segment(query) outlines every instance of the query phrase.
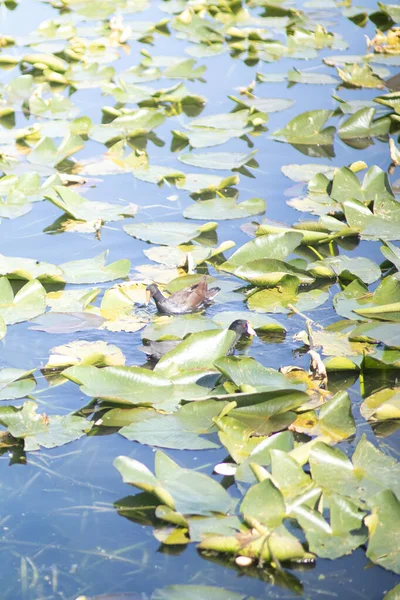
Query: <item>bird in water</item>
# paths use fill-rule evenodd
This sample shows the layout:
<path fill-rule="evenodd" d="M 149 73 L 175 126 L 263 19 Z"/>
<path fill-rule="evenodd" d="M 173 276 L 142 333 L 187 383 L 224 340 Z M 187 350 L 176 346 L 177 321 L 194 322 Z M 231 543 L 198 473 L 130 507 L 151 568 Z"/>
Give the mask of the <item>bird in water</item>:
<path fill-rule="evenodd" d="M 209 289 L 206 276 L 203 276 L 198 283 L 171 294 L 170 296 L 166 297 L 163 295 L 156 284 L 147 285 L 147 290 L 154 301 L 159 312 L 165 315 L 177 315 L 191 313 L 198 311 L 209 305 L 221 288 L 216 287 Z"/>
<path fill-rule="evenodd" d="M 148 345 L 139 347 L 138 349 L 146 354 L 148 360 L 156 362 L 165 354 L 174 349 L 183 340 L 162 340 L 160 341 L 150 341 Z M 248 320 L 239 319 L 232 322 L 228 329 L 235 333 L 235 338 L 226 355 L 232 355 L 234 352 L 237 344 L 242 337 L 243 336 L 258 336 Z"/>

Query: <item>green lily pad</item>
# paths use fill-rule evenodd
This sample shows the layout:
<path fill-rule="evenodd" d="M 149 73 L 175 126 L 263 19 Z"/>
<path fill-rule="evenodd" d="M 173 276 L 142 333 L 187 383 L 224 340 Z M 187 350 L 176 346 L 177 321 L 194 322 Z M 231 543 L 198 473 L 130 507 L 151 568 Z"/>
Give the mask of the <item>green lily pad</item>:
<path fill-rule="evenodd" d="M 301 284 L 310 284 L 315 280 L 310 274 L 283 261 L 271 259 L 261 259 L 251 261 L 242 266 L 236 268 L 234 272 L 235 276 L 245 280 L 254 285 L 260 287 L 275 287 L 285 278 L 290 277 L 297 278 Z"/>
<path fill-rule="evenodd" d="M 120 404 L 156 405 L 161 403 L 171 395 L 173 390 L 173 383 L 158 373 L 138 367 L 113 366 L 100 369 L 95 366 L 78 365 L 70 367 L 63 372 L 63 376 L 67 378 L 81 386 L 81 390 L 85 395 Z"/>
<path fill-rule="evenodd" d="M 281 167 L 282 173 L 287 177 L 296 182 L 308 182 L 315 176 L 321 173 L 326 175 L 327 177 L 331 177 L 335 169 L 329 165 L 319 164 L 304 164 L 302 165 L 292 164 L 290 165 L 286 165 Z"/>
<path fill-rule="evenodd" d="M 210 222 L 200 226 L 193 224 L 181 222 L 166 222 L 152 223 L 145 223 L 128 225 L 124 226 L 124 231 L 134 237 L 150 243 L 165 245 L 178 245 L 183 244 L 198 237 L 204 232 L 216 230 L 217 223 Z"/>
<path fill-rule="evenodd" d="M 43 369 L 54 369 L 61 370 L 73 365 L 93 365 L 98 367 L 113 366 L 123 366 L 125 363 L 125 358 L 121 351 L 117 346 L 109 344 L 103 341 L 94 341 L 92 342 L 80 340 L 76 340 L 67 344 L 55 347 L 51 349 L 48 361 Z"/>
<path fill-rule="evenodd" d="M 87 284 L 111 281 L 117 279 L 126 278 L 130 269 L 130 261 L 125 259 L 118 260 L 107 265 L 105 263 L 108 252 L 107 250 L 93 258 L 77 260 L 61 264 L 60 267 L 62 270 L 64 280 L 68 283 L 81 284 Z"/>
<path fill-rule="evenodd" d="M 377 449 L 363 436 L 356 448 L 351 461 L 341 450 L 329 446 L 321 442 L 316 443 L 311 449 L 310 464 L 312 476 L 317 485 L 330 492 L 346 496 L 354 500 L 367 502 L 368 505 L 373 505 L 376 494 L 388 488 L 398 495 L 400 488 L 400 469 L 396 460 L 384 454 Z"/>
<path fill-rule="evenodd" d="M 378 208 L 374 207 L 374 213 L 363 204 L 355 200 L 348 200 L 344 202 L 343 207 L 347 222 L 351 228 L 358 229 L 364 239 L 400 240 L 399 226 L 400 218 L 400 212 L 395 213 L 395 209 L 389 202 L 385 202 L 384 205 Z"/>
<path fill-rule="evenodd" d="M 296 507 L 292 512 L 304 531 L 308 542 L 310 551 L 323 558 L 335 559 L 350 553 L 365 542 L 367 538 L 367 532 L 363 524 L 363 518 L 366 513 L 360 511 L 357 505 L 350 500 L 335 494 L 330 497 L 330 522 L 329 524 L 319 512 L 303 505 Z"/>
<path fill-rule="evenodd" d="M 363 401 L 360 407 L 360 411 L 362 415 L 365 418 L 369 420 L 377 420 L 400 419 L 400 392 L 399 388 L 386 388 L 371 395 Z"/>
<path fill-rule="evenodd" d="M 199 314 L 189 314 L 187 315 L 170 317 L 166 316 L 159 317 L 147 326 L 143 333 L 142 338 L 149 340 L 178 339 L 183 339 L 189 334 L 207 330 L 219 329 L 218 323 Z"/>
<path fill-rule="evenodd" d="M 288 231 L 288 232 L 259 236 L 242 246 L 225 262 L 220 267 L 222 270 L 235 273 L 236 269 L 240 268 L 247 263 L 263 259 L 273 259 L 281 261 L 294 251 L 297 246 L 301 243 L 303 236 L 301 233 Z"/>
<path fill-rule="evenodd" d="M 61 186 L 55 186 L 54 189 L 57 194 L 48 195 L 47 198 L 57 206 L 63 210 L 74 219 L 85 221 L 94 221 L 100 219 L 103 221 L 117 221 L 127 217 L 133 217 L 136 213 L 137 209 L 137 205 L 132 204 L 125 206 L 121 206 L 100 202 L 87 200 L 72 190 Z"/>
<path fill-rule="evenodd" d="M 6 324 L 13 324 L 29 320 L 38 316 L 45 312 L 46 304 L 46 291 L 38 280 L 32 280 L 27 283 L 14 295 L 13 290 L 11 285 L 6 277 L 0 277 L 0 315 Z"/>
<path fill-rule="evenodd" d="M 227 153 L 223 152 L 217 153 L 207 153 L 197 154 L 195 153 L 185 154 L 178 157 L 180 161 L 186 164 L 197 167 L 209 169 L 228 170 L 239 169 L 254 160 L 255 151 L 246 154 L 240 153 Z"/>
<path fill-rule="evenodd" d="M 256 215 L 265 212 L 266 204 L 264 200 L 260 198 L 254 198 L 237 203 L 235 198 L 220 198 L 216 199 L 201 201 L 188 207 L 183 213 L 184 217 L 191 219 L 207 220 L 211 218 L 217 220 L 237 219 Z"/>
<path fill-rule="evenodd" d="M 42 282 L 61 282 L 63 281 L 61 268 L 49 263 L 29 259 L 13 257 L 7 257 L 3 255 L 0 255 L 0 275 L 6 275 L 10 279 L 22 279 L 31 280 L 36 279 Z"/>
<path fill-rule="evenodd" d="M 0 400 L 12 400 L 22 398 L 30 394 L 36 386 L 36 382 L 32 375 L 35 370 L 27 371 L 22 369 L 8 368 L 0 368 Z"/>
<path fill-rule="evenodd" d="M 338 130 L 339 137 L 344 140 L 350 140 L 354 138 L 364 138 L 384 135 L 389 132 L 391 122 L 390 118 L 382 118 L 374 120 L 376 110 L 373 108 L 362 108 L 346 119 L 340 126 Z"/>
<path fill-rule="evenodd" d="M 335 442 L 348 438 L 355 434 L 356 430 L 356 426 L 354 418 L 352 414 L 351 402 L 347 393 L 342 391 L 336 394 L 322 406 L 319 412 L 318 426 L 322 434 L 330 437 Z"/>
<path fill-rule="evenodd" d="M 322 289 L 314 289 L 309 291 L 299 292 L 300 281 L 297 276 L 289 276 L 291 275 L 282 278 L 277 288 L 265 289 L 256 292 L 249 297 L 247 302 L 249 309 L 257 312 L 278 313 L 288 313 L 291 311 L 290 306 L 293 305 L 301 312 L 313 309 L 325 303 L 328 298 L 327 292 Z"/>
<path fill-rule="evenodd" d="M 184 515 L 208 515 L 212 513 L 220 513 L 224 514 L 229 511 L 233 503 L 229 495 L 219 483 L 204 474 L 179 467 L 175 462 L 159 451 L 156 455 L 155 462 L 155 475 L 141 463 L 128 457 L 120 456 L 114 461 L 114 465 L 122 475 L 125 482 L 157 495 L 166 505 Z"/>
<path fill-rule="evenodd" d="M 399 530 L 400 502 L 394 493 L 388 489 L 380 492 L 376 495 L 372 504 L 372 512 L 366 519 L 366 524 L 369 530 L 369 538 L 367 552 L 367 556 L 372 562 L 377 564 L 398 574 L 400 573 L 400 565 L 398 549 L 393 542 Z"/>
<path fill-rule="evenodd" d="M 324 128 L 325 124 L 332 115 L 332 111 L 326 110 L 315 110 L 302 113 L 293 119 L 282 129 L 275 131 L 273 137 L 292 144 L 307 145 L 317 145 L 328 146 L 332 145 L 335 132 L 335 128 L 331 126 Z"/>
<path fill-rule="evenodd" d="M 380 248 L 382 253 L 386 259 L 393 263 L 400 272 L 400 251 L 398 247 L 388 241 L 386 241 L 384 246 Z"/>
<path fill-rule="evenodd" d="M 14 438 L 23 438 L 25 451 L 34 451 L 40 449 L 40 447 L 51 448 L 57 447 L 78 439 L 90 430 L 93 424 L 81 417 L 70 415 L 61 416 L 59 415 L 52 415 L 50 416 L 37 414 L 38 405 L 34 402 L 30 401 L 26 401 L 21 409 L 17 409 L 13 407 L 8 407 L 0 408 L 0 421 Z"/>
<path fill-rule="evenodd" d="M 241 504 L 240 509 L 246 518 L 252 518 L 265 525 L 269 528 L 273 528 L 281 524 L 286 515 L 285 503 L 282 494 L 276 486 L 269 480 L 267 479 L 252 486 L 246 494 Z"/>
<path fill-rule="evenodd" d="M 373 283 L 379 279 L 381 275 L 381 270 L 374 262 L 367 258 L 361 257 L 350 257 L 343 255 L 335 257 L 329 257 L 311 264 L 308 267 L 308 271 L 313 275 L 317 277 L 327 277 L 336 276 L 345 280 L 347 279 L 358 278 L 362 281 L 367 284 Z"/>
<path fill-rule="evenodd" d="M 208 368 L 212 367 L 215 361 L 223 356 L 230 350 L 235 338 L 234 332 L 227 330 L 211 330 L 194 333 L 189 337 L 181 342 L 176 348 L 172 350 L 162 357 L 155 367 L 154 373 L 160 374 L 167 377 L 174 376 L 183 371 L 191 371 Z"/>
<path fill-rule="evenodd" d="M 90 289 L 71 289 L 54 292 L 49 292 L 47 295 L 47 304 L 51 309 L 52 311 L 59 312 L 82 312 L 94 301 L 99 294 L 101 290 L 100 288 L 94 288 Z"/>
<path fill-rule="evenodd" d="M 318 84 L 322 84 L 335 85 L 339 83 L 338 79 L 328 74 L 323 73 L 309 72 L 305 70 L 301 71 L 296 69 L 288 70 L 287 78 L 290 83 L 296 83 L 311 84 L 313 85 Z"/>
<path fill-rule="evenodd" d="M 351 332 L 351 339 L 356 340 L 365 340 L 377 343 L 382 343 L 389 347 L 396 348 L 400 347 L 400 323 L 366 323 L 359 325 Z"/>
<path fill-rule="evenodd" d="M 164 448 L 196 450 L 218 448 L 217 444 L 201 436 L 201 434 L 210 434 L 213 430 L 212 418 L 218 415 L 221 409 L 221 403 L 211 400 L 198 403 L 194 402 L 183 406 L 173 415 L 164 415 L 153 412 L 146 414 L 143 420 L 143 416 L 122 428 L 119 433 L 128 439 L 137 441 L 141 443 Z"/>
<path fill-rule="evenodd" d="M 249 389 L 253 388 L 259 391 L 278 391 L 287 392 L 290 390 L 304 390 L 304 385 L 293 382 L 288 378 L 274 369 L 263 366 L 254 359 L 250 357 L 240 356 L 231 356 L 218 359 L 216 363 L 218 369 L 237 386 Z M 301 399 L 305 402 L 307 398 L 304 394 Z"/>

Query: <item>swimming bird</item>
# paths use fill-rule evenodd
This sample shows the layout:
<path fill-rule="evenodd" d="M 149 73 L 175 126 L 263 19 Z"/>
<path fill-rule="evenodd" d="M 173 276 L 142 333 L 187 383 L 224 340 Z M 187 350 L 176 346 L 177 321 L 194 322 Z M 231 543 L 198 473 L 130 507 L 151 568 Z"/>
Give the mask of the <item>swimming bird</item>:
<path fill-rule="evenodd" d="M 139 347 L 138 349 L 146 354 L 148 360 L 157 361 L 165 354 L 174 349 L 183 340 L 162 340 L 160 341 L 151 341 L 146 345 Z M 232 322 L 228 329 L 235 333 L 235 338 L 226 355 L 232 355 L 234 352 L 237 344 L 242 336 L 258 336 L 248 320 L 239 319 Z"/>
<path fill-rule="evenodd" d="M 209 289 L 206 276 L 203 276 L 198 283 L 171 294 L 170 296 L 166 297 L 163 295 L 156 284 L 151 284 L 147 286 L 147 290 L 153 298 L 159 312 L 166 315 L 177 315 L 195 312 L 200 310 L 211 304 L 212 300 L 221 289 L 217 287 Z"/>

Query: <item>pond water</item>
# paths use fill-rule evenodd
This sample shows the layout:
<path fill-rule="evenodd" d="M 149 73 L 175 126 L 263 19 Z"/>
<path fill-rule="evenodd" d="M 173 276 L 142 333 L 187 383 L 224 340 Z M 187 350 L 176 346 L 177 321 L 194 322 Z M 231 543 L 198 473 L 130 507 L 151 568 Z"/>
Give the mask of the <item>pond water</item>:
<path fill-rule="evenodd" d="M 218 586 L 239 594 L 236 598 L 360 598 L 379 599 L 398 582 L 398 575 L 369 561 L 363 544 L 350 555 L 333 560 L 321 558 L 308 564 L 242 569 L 226 557 L 201 555 L 194 545 L 163 545 L 153 536 L 153 524 L 115 508 L 115 503 L 138 491 L 126 485 L 112 463 L 119 454 L 136 459 L 153 471 L 155 448 L 122 437 L 116 428 L 94 425 L 90 433 L 68 444 L 24 453 L 22 446 L 3 446 L 0 463 L 1 497 L 0 567 L 3 600 L 73 599 L 80 595 L 91 596 L 132 592 L 134 598 L 150 598 L 155 591 L 173 584 Z M 51 201 L 34 202 L 31 210 L 15 219 L 0 218 L 0 253 L 8 257 L 21 257 L 56 264 L 91 258 L 109 249 L 108 261 L 131 260 L 130 278 L 149 282 L 161 274 L 148 270 L 143 277 L 135 267 L 155 264 L 143 252 L 155 246 L 125 233 L 122 227 L 130 223 L 175 222 L 205 223 L 185 220 L 182 212 L 195 202 L 188 192 L 167 182 L 159 186 L 133 176 L 129 170 L 119 173 L 102 170 L 101 159 L 107 148 L 90 136 L 84 136 L 84 147 L 69 158 L 92 167 L 72 169 L 87 181 L 73 189 L 88 200 L 138 206 L 136 217 L 105 223 L 98 236 L 92 231 L 46 231 L 63 212 Z M 319 109 L 334 110 L 339 106 L 334 94 L 346 102 L 371 100 L 390 91 L 373 88 L 337 87 L 341 80 L 334 84 L 312 85 L 282 81 L 257 82 L 254 92 L 258 97 L 293 100 L 292 106 L 269 114 L 267 126 L 253 135 L 228 139 L 223 145 L 190 152 L 249 152 L 255 148 L 258 167 L 239 168 L 240 182 L 236 185 L 241 201 L 259 197 L 266 201 L 265 215 L 218 221 L 217 243 L 232 239 L 237 249 L 251 239 L 243 225 L 265 218 L 288 225 L 311 216 L 291 208 L 286 201 L 306 194 L 306 183 L 291 181 L 280 171 L 283 165 L 317 163 L 339 168 L 361 160 L 387 171 L 390 163 L 387 137 L 374 138 L 368 146 L 359 150 L 335 136 L 333 155 L 329 156 L 278 141 L 271 136 L 302 112 Z M 242 97 L 238 88 L 248 87 L 257 75 L 285 74 L 292 68 L 337 77 L 336 69 L 324 65 L 322 58 L 343 53 L 353 55 L 366 53 L 365 35 L 374 38 L 376 27 L 369 18 L 361 28 L 344 15 L 341 3 L 327 2 L 298 2 L 296 8 L 329 31 L 340 34 L 349 45 L 347 49 L 323 48 L 306 60 L 292 56 L 246 64 L 244 54 L 235 58 L 228 52 L 197 59 L 197 65 L 207 66 L 200 79 L 164 78 L 138 84 L 162 90 L 184 80 L 189 92 L 207 98 L 204 107 L 195 106 L 193 115 L 173 109 L 146 143 L 149 164 L 196 174 L 232 175 L 230 170 L 201 169 L 181 163 L 177 157 L 190 151 L 189 145 L 177 152 L 171 152 L 172 130 L 182 131 L 195 116 L 205 117 L 232 111 L 236 105 L 228 96 Z M 0 345 L 0 367 L 35 371 L 37 385 L 31 394 L 41 415 L 67 415 L 84 407 L 90 400 L 72 380 L 52 387 L 41 372 L 53 348 L 75 340 L 102 341 L 118 346 L 129 365 L 143 365 L 141 330 L 132 332 L 97 329 L 60 333 L 33 330 L 29 320 L 9 325 Z M 0 3 L 1 34 L 16 37 L 17 44 L 3 49 L 3 53 L 17 58 L 38 51 L 67 58 L 62 52 L 68 41 L 43 35 L 39 49 L 29 37 L 45 20 L 54 19 L 86 26 L 88 39 L 101 37 L 92 30 L 113 16 L 106 8 L 115 5 L 115 15 L 123 15 L 125 24 L 155 23 L 175 15 L 163 10 L 168 4 L 178 15 L 186 5 L 199 8 L 202 3 L 186 2 L 76 2 L 44 3 L 28 0 L 15 4 Z M 396 385 L 396 372 L 387 376 L 387 384 L 374 371 L 363 375 L 361 386 L 357 374 L 335 373 L 330 379 L 329 391 L 348 390 L 357 432 L 339 446 L 350 457 L 364 433 L 383 453 L 398 458 L 400 437 L 394 422 L 376 432 L 359 412 L 363 397 L 387 385 Z M 272 314 L 286 329 L 286 336 L 261 335 L 237 350 L 235 354 L 249 356 L 265 366 L 277 369 L 283 365 L 309 368 L 309 356 L 293 335 L 304 329 L 304 318 L 297 314 Z M 117 75 L 140 63 L 146 50 L 151 56 L 190 57 L 186 51 L 196 47 L 169 25 L 169 35 L 155 30 L 150 44 L 134 39 L 110 49 L 110 56 L 98 49 L 98 60 L 115 68 Z M 202 472 L 227 485 L 232 496 L 242 498 L 232 479 L 212 474 L 214 466 L 230 455 L 221 444 L 215 449 L 192 451 L 166 448 L 165 452 L 183 467 Z M 196 272 L 211 274 L 224 291 L 206 313 L 210 318 L 225 310 L 247 310 L 243 295 L 230 293 L 246 284 L 241 280 L 204 262 Z M 95 125 L 104 122 L 103 106 L 122 106 L 96 84 L 76 90 L 69 97 L 81 116 L 89 117 Z M 37 140 L 17 143 L 9 138 L 10 122 L 2 119 L 1 152 L 16 154 L 24 172 L 39 172 L 43 181 L 55 171 L 53 158 L 26 166 L 26 156 Z M 15 103 L 15 129 L 48 123 L 47 135 L 59 146 L 65 130 L 54 125 L 58 115 L 38 115 L 21 110 L 22 96 Z M 305 314 L 324 326 L 341 319 L 332 308 L 332 297 L 342 289 L 340 282 L 328 282 L 329 300 Z M 339 249 L 352 257 L 366 257 L 381 264 L 380 241 L 359 241 L 352 252 Z M 0 70 L 1 84 L 5 89 L 20 73 L 19 66 Z M 154 307 L 136 305 L 136 310 L 147 319 L 155 317 Z M 249 13 L 260 17 L 267 2 L 255 2 Z M 284 29 L 267 29 L 272 38 L 285 41 Z M 104 17 L 90 18 L 95 5 L 104 5 Z M 379 8 L 370 0 L 359 9 L 371 13 Z M 102 289 L 99 297 L 119 280 L 94 285 Z M 43 80 L 34 72 L 36 78 L 27 98 Z M 26 398 L 3 403 L 21 407 Z M 391 77 L 399 67 L 384 65 Z M 92 416 L 88 410 L 88 419 L 97 421 L 101 413 Z M 137 110 L 136 102 L 127 102 L 126 107 Z M 71 164 L 58 169 L 71 173 Z M 68 86 L 60 92 L 68 98 Z M 159 110 L 168 111 L 167 101 Z M 216 432 L 210 437 L 218 444 Z M 211 246 L 217 245 L 210 233 Z M 15 290 L 23 284 L 13 282 Z M 79 288 L 68 283 L 66 289 Z"/>

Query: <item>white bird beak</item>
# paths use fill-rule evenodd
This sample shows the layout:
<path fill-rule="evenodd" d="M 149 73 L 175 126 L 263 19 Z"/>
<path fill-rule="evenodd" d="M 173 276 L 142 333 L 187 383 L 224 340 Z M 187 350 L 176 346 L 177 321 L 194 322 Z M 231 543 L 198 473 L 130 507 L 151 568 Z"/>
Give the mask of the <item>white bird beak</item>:
<path fill-rule="evenodd" d="M 255 330 L 249 322 L 247 324 L 247 333 L 250 335 L 258 337 L 256 332 Z"/>

